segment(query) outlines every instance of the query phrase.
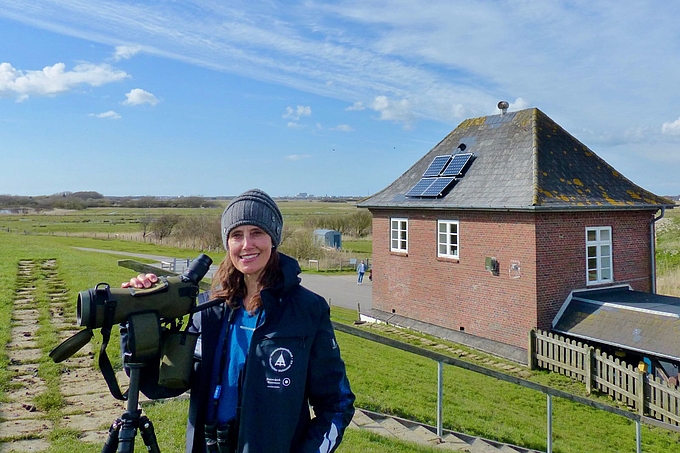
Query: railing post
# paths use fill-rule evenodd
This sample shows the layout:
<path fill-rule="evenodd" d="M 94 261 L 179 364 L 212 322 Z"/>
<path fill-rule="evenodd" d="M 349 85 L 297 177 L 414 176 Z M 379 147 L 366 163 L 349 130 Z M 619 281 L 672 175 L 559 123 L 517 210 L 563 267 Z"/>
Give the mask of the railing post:
<path fill-rule="evenodd" d="M 437 436 L 441 438 L 443 435 L 443 363 L 440 361 L 438 361 L 438 384 L 437 407 Z"/>
<path fill-rule="evenodd" d="M 585 374 L 586 394 L 589 395 L 592 393 L 593 371 L 593 355 L 594 347 L 588 347 L 585 356 Z"/>
<path fill-rule="evenodd" d="M 546 453 L 552 453 L 552 397 L 550 394 L 546 394 L 547 398 L 547 448 Z"/>
<path fill-rule="evenodd" d="M 533 328 L 529 330 L 528 347 L 527 349 L 528 353 L 528 365 L 530 371 L 536 369 L 535 364 L 536 346 L 536 342 L 535 340 L 536 336 L 536 332 Z"/>
<path fill-rule="evenodd" d="M 636 381 L 636 388 L 638 409 L 638 413 L 642 416 L 644 416 L 645 402 L 645 397 L 644 393 L 645 385 L 645 371 L 639 371 Z"/>

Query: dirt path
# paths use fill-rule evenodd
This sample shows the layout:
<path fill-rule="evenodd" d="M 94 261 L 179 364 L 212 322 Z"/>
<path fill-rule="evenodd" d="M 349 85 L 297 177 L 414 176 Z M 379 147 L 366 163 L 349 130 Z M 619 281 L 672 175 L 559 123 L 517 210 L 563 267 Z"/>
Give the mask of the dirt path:
<path fill-rule="evenodd" d="M 116 400 L 111 396 L 101 373 L 93 368 L 92 343 L 88 344 L 72 357 L 62 363 L 58 386 L 66 404 L 48 414 L 41 406 L 41 397 L 48 389 L 49 383 L 39 375 L 40 361 L 49 360 L 47 351 L 42 350 L 39 345 L 39 336 L 46 330 L 56 331 L 61 341 L 78 332 L 74 312 L 74 297 L 68 293 L 64 282 L 59 278 L 56 260 L 24 260 L 19 263 L 17 273 L 18 287 L 14 296 L 11 333 L 11 339 L 7 349 L 12 376 L 6 402 L 0 404 L 0 453 L 11 452 L 34 452 L 46 450 L 49 446 L 49 434 L 55 429 L 70 429 L 76 431 L 83 442 L 104 443 L 111 423 L 125 411 L 124 403 Z M 128 383 L 119 376 L 119 382 L 123 385 Z M 45 318 L 49 318 L 47 329 Z"/>

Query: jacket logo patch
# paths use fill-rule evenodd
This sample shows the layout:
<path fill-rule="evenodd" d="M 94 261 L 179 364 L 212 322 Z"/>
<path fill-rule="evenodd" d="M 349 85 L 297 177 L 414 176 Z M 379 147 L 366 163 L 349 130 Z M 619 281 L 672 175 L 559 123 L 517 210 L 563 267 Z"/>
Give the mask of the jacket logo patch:
<path fill-rule="evenodd" d="M 270 354 L 269 361 L 270 368 L 276 372 L 280 372 L 279 373 L 287 371 L 292 366 L 293 360 L 293 356 L 290 350 L 286 348 L 277 348 Z"/>

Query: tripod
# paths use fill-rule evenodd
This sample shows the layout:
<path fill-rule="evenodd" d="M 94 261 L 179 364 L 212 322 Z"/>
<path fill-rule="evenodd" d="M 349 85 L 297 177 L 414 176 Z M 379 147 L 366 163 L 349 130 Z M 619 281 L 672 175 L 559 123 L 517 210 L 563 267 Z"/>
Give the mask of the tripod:
<path fill-rule="evenodd" d="M 138 409 L 139 389 L 140 369 L 145 365 L 142 363 L 127 363 L 130 370 L 130 383 L 128 393 L 127 406 L 126 410 L 122 416 L 114 421 L 109 429 L 109 433 L 101 453 L 133 453 L 136 434 L 139 428 L 144 444 L 150 453 L 160 453 L 152 422 L 145 416 L 141 416 L 141 409 Z"/>

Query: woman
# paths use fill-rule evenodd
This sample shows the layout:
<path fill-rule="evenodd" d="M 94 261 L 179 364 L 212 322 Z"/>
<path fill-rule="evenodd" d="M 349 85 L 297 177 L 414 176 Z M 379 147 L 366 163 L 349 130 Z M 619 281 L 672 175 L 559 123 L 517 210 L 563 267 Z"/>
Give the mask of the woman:
<path fill-rule="evenodd" d="M 231 445 L 231 449 L 218 450 L 254 453 L 331 452 L 336 449 L 354 413 L 354 402 L 329 316 L 329 306 L 323 298 L 301 286 L 297 261 L 277 251 L 281 238 L 283 218 L 277 204 L 263 191 L 253 189 L 234 198 L 223 212 L 221 221 L 223 242 L 228 254 L 214 276 L 210 297 L 224 299 L 225 303 L 199 312 L 193 317 L 194 328 L 202 334 L 196 349 L 198 361 L 192 379 L 186 449 L 188 453 L 212 451 L 215 442 Z M 154 388 L 152 371 L 145 380 L 140 379 L 140 389 L 147 395 L 167 395 L 167 389 Z M 132 279 L 123 286 L 149 287 L 158 279 L 154 274 L 146 274 Z M 314 415 L 310 417 L 310 405 Z"/>

